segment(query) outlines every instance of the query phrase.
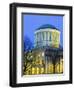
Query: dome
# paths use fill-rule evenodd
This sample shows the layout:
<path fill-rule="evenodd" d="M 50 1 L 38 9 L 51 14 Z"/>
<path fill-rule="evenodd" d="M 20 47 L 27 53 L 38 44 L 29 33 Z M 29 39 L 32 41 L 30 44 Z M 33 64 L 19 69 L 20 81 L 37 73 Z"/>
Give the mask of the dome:
<path fill-rule="evenodd" d="M 49 28 L 59 30 L 54 26 L 49 24 L 45 24 L 36 29 L 37 30 Z"/>
<path fill-rule="evenodd" d="M 52 25 L 48 24 L 47 24 L 40 26 L 35 32 L 35 41 L 33 42 L 35 42 L 34 46 L 37 47 L 49 46 L 50 47 L 59 48 L 60 40 L 60 32 L 57 28 Z"/>

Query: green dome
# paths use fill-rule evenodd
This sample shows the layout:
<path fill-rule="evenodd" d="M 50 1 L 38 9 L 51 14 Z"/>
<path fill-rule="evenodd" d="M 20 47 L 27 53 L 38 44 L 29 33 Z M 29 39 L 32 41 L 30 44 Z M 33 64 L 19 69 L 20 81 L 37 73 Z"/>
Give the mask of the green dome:
<path fill-rule="evenodd" d="M 36 29 L 36 30 L 45 29 L 47 28 L 59 30 L 54 26 L 49 24 L 45 24 L 43 25 Z"/>

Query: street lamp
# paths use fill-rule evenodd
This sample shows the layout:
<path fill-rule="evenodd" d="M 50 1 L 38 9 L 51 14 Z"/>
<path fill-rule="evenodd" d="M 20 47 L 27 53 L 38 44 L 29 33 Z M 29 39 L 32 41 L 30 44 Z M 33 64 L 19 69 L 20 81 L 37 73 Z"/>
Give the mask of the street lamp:
<path fill-rule="evenodd" d="M 44 57 L 44 52 L 42 52 L 42 57 Z"/>

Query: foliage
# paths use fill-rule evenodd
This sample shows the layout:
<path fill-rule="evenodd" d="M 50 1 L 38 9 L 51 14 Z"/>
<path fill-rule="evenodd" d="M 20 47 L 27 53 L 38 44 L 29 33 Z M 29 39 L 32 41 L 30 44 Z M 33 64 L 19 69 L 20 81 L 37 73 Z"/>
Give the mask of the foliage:
<path fill-rule="evenodd" d="M 24 70 L 25 74 L 26 72 L 29 68 L 30 67 L 31 69 L 31 64 L 33 60 L 32 51 L 28 51 L 30 52 L 24 52 L 24 57 L 23 62 L 24 66 L 23 64 Z"/>

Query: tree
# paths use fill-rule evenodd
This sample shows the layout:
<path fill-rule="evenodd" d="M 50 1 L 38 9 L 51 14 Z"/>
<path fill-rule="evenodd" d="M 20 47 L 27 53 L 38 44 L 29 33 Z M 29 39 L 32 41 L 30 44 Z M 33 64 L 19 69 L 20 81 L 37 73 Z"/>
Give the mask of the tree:
<path fill-rule="evenodd" d="M 33 44 L 30 39 L 26 36 L 24 38 L 24 53 L 23 66 L 24 69 L 23 70 L 25 75 L 27 70 L 28 72 L 29 68 L 29 66 L 30 68 L 33 60 L 33 57 L 32 52 Z"/>
<path fill-rule="evenodd" d="M 33 59 L 32 51 L 27 51 L 29 52 L 24 52 L 24 59 L 23 63 L 24 71 L 23 69 L 24 73 L 25 75 L 27 70 L 28 71 L 30 68 L 31 70 L 31 67 Z"/>
<path fill-rule="evenodd" d="M 33 48 L 33 44 L 30 39 L 26 36 L 24 38 L 24 51 L 28 51 L 32 49 Z"/>

